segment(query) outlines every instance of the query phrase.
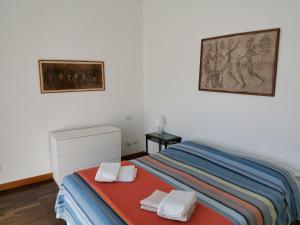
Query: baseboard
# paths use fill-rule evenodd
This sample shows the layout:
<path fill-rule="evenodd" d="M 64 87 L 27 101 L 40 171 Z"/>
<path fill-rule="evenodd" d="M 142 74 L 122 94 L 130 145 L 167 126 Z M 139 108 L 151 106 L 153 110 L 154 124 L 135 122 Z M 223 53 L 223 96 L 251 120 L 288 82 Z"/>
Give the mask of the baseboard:
<path fill-rule="evenodd" d="M 129 160 L 140 157 L 148 155 L 146 152 L 138 152 L 136 153 L 124 156 L 121 157 L 121 160 Z"/>
<path fill-rule="evenodd" d="M 33 177 L 23 179 L 15 181 L 2 184 L 0 184 L 0 191 L 2 191 L 12 189 L 23 186 L 36 183 L 53 179 L 52 173 L 47 173 L 49 174 L 45 174 Z M 129 160 L 140 157 L 148 155 L 146 152 L 138 152 L 136 153 L 124 156 L 122 156 L 121 160 Z"/>
<path fill-rule="evenodd" d="M 6 183 L 2 184 L 0 184 L 0 191 L 2 191 L 12 189 L 23 186 L 40 182 L 50 180 L 54 179 L 53 178 L 52 173 L 47 173 L 49 174 L 45 174 L 37 176 L 27 178 L 19 180 Z"/>

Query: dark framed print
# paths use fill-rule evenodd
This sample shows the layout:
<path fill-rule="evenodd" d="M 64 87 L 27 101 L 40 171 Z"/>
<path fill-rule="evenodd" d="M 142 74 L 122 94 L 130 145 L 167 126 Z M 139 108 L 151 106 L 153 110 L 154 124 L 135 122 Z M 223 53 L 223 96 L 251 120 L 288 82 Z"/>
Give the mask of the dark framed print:
<path fill-rule="evenodd" d="M 39 69 L 40 81 L 41 93 L 71 92 L 78 91 L 101 91 L 105 90 L 104 63 L 105 62 L 99 61 L 86 61 L 64 60 L 39 60 Z"/>
<path fill-rule="evenodd" d="M 204 39 L 202 39 L 201 44 L 200 68 L 199 75 L 199 90 L 204 91 L 224 92 L 255 95 L 270 96 L 274 96 L 275 92 L 278 52 L 280 31 L 279 27 L 274 29 L 263 30 L 257 31 L 240 33 L 215 37 Z"/>

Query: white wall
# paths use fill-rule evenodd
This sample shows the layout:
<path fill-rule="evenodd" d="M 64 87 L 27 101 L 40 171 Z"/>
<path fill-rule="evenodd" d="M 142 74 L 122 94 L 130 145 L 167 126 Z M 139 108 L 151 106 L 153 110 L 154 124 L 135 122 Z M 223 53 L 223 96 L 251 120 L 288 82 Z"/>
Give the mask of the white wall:
<path fill-rule="evenodd" d="M 186 139 L 200 138 L 207 141 L 270 158 L 289 164 L 300 171 L 299 157 L 300 135 L 300 76 L 299 72 L 300 52 L 300 16 L 299 12 L 300 4 L 299 0 L 250 0 L 229 0 L 225 1 L 195 0 L 184 1 L 180 0 L 144 0 L 143 11 L 143 57 L 145 132 L 153 130 L 154 119 L 160 112 L 167 116 L 168 124 L 167 131 L 182 136 Z M 281 28 L 277 81 L 275 97 L 268 97 L 232 94 L 198 91 L 198 82 L 200 50 L 201 39 L 215 36 L 277 27 Z"/>
<path fill-rule="evenodd" d="M 48 133 L 54 130 L 91 126 L 105 124 L 112 124 L 122 129 L 123 149 L 123 154 L 127 154 L 144 149 L 143 123 L 142 58 L 142 31 L 141 4 L 140 0 L 98 0 L 92 1 L 74 0 L 54 1 L 26 0 L 1 0 L 0 5 L 0 138 L 0 183 L 2 183 L 51 172 Z M 105 64 L 106 90 L 102 92 L 86 92 L 51 94 L 40 94 L 38 67 L 38 59 L 66 59 L 103 60 Z M 128 148 L 124 144 L 126 140 L 133 141 L 138 140 L 140 144 Z M 131 116 L 132 120 L 126 120 L 126 116 Z"/>
<path fill-rule="evenodd" d="M 105 124 L 112 124 L 122 129 L 123 155 L 144 149 L 143 121 L 145 124 L 145 132 L 153 131 L 154 118 L 161 113 L 166 114 L 168 121 L 167 131 L 180 135 L 187 139 L 197 138 L 282 161 L 300 170 L 298 147 L 300 143 L 300 120 L 299 116 L 300 79 L 298 66 L 300 57 L 300 28 L 297 23 L 300 19 L 298 12 L 300 5 L 297 0 L 254 0 L 250 1 L 230 0 L 225 1 L 191 0 L 187 1 L 177 0 L 63 0 L 42 1 L 36 0 L 2 0 L 0 6 L 0 184 L 11 181 L 50 172 L 50 159 L 48 137 L 49 132 L 56 130 Z M 267 97 L 201 92 L 197 90 L 201 39 L 219 35 L 270 28 L 281 27 L 281 32 L 276 93 L 275 98 Z M 40 94 L 37 59 L 66 59 L 105 60 L 106 91 L 53 94 Z M 139 141 L 140 144 L 129 147 L 124 144 L 128 141 Z M 146 115 L 143 120 L 143 109 Z"/>

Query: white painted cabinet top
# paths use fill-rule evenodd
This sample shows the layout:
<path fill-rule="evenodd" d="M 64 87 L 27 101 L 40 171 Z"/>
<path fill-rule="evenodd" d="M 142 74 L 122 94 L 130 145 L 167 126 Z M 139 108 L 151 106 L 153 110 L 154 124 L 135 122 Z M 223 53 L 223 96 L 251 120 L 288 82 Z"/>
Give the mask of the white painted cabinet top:
<path fill-rule="evenodd" d="M 53 131 L 50 135 L 58 141 L 61 140 L 71 139 L 80 137 L 96 135 L 115 132 L 120 132 L 120 129 L 112 126 L 110 125 L 106 125 L 108 126 L 101 126 L 85 128 L 76 129 L 54 132 Z"/>

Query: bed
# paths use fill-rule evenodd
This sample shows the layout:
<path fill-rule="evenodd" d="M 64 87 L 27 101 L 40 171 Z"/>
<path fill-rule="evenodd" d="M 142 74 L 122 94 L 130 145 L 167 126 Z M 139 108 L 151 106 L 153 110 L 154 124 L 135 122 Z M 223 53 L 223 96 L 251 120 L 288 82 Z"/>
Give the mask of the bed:
<path fill-rule="evenodd" d="M 115 186 L 102 186 L 93 181 L 97 168 L 80 171 L 65 177 L 58 193 L 55 209 L 57 218 L 61 218 L 71 225 L 78 225 L 95 224 L 99 225 L 122 224 L 182 224 L 182 223 L 159 218 L 155 215 L 149 215 L 139 208 L 139 197 L 155 188 L 155 182 L 149 182 L 148 176 L 152 176 L 169 187 L 182 190 L 192 190 L 196 192 L 199 204 L 198 211 L 187 224 L 208 224 L 257 225 L 289 225 L 295 222 L 300 216 L 300 188 L 296 178 L 292 172 L 275 164 L 246 156 L 231 153 L 205 145 L 195 141 L 186 141 L 179 144 L 173 145 L 159 153 L 124 162 L 123 164 L 132 164 L 139 168 L 136 183 L 145 183 L 137 189 L 133 187 L 131 193 L 129 184 L 107 184 Z M 126 195 L 125 199 L 129 199 L 128 208 L 135 210 L 135 214 L 128 211 L 128 217 L 123 207 L 114 204 L 108 196 L 101 194 L 104 189 L 108 191 L 115 189 Z M 134 222 L 136 218 L 144 219 L 143 223 Z"/>

